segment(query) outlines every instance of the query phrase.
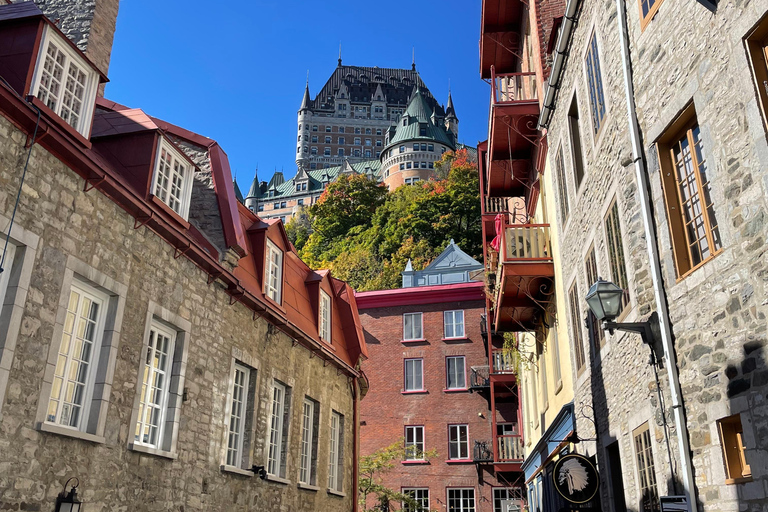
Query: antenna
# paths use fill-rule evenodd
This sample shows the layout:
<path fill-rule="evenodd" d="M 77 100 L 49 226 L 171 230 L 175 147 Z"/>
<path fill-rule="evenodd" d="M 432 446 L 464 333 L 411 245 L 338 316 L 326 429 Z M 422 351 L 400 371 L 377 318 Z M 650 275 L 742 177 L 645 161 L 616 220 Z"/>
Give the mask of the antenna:
<path fill-rule="evenodd" d="M 341 40 L 339 44 L 339 48 L 338 65 L 341 66 L 342 64 L 342 47 Z"/>
<path fill-rule="evenodd" d="M 416 46 L 412 47 L 412 70 L 416 71 L 415 58 L 415 47 Z"/>

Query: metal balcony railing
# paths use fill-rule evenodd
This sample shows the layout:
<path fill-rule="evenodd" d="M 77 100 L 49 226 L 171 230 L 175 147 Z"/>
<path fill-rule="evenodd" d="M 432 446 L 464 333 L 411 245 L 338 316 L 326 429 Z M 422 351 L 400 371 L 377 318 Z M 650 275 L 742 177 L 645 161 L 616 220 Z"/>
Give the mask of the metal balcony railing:
<path fill-rule="evenodd" d="M 491 442 L 487 441 L 478 441 L 474 441 L 473 458 L 474 463 L 493 462 L 494 456 Z"/>
<path fill-rule="evenodd" d="M 493 105 L 511 105 L 518 102 L 533 101 L 538 99 L 536 76 L 535 72 L 501 74 L 497 75 L 493 66 L 491 67 L 492 83 L 492 101 Z"/>
<path fill-rule="evenodd" d="M 471 367 L 470 378 L 470 389 L 481 389 L 490 387 L 490 367 L 487 365 L 483 366 L 475 366 Z"/>
<path fill-rule="evenodd" d="M 504 231 L 504 247 L 503 261 L 522 260 L 552 260 L 552 254 L 550 232 L 548 224 L 519 224 L 517 225 L 508 225 Z"/>
<path fill-rule="evenodd" d="M 524 460 L 524 456 L 522 439 L 520 435 L 496 435 L 497 449 L 497 461 L 502 462 L 515 462 Z"/>
<path fill-rule="evenodd" d="M 515 365 L 512 351 L 507 349 L 494 349 L 492 351 L 492 356 L 491 373 L 496 374 L 515 374 Z"/>

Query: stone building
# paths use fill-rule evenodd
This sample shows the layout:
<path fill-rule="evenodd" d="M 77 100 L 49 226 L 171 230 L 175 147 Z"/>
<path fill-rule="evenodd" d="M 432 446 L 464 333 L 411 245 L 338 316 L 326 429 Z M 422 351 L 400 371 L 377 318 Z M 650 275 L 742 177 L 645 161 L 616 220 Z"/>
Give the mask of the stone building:
<path fill-rule="evenodd" d="M 402 439 L 405 444 L 405 457 L 384 475 L 383 484 L 399 492 L 408 493 L 419 501 L 424 510 L 495 512 L 520 509 L 522 503 L 519 484 L 507 480 L 509 466 L 519 467 L 522 457 L 511 449 L 518 438 L 518 411 L 514 401 L 492 409 L 484 326 L 485 307 L 483 283 L 472 280 L 482 275 L 483 266 L 451 243 L 435 261 L 422 271 L 413 271 L 409 265 L 403 273 L 403 288 L 356 293 L 370 358 L 362 365 L 372 388 L 361 406 L 361 455 L 369 455 Z M 494 461 L 493 445 L 498 442 L 510 452 L 504 461 Z"/>
<path fill-rule="evenodd" d="M 691 510 L 759 510 L 767 500 L 768 427 L 765 310 L 764 262 L 766 194 L 768 161 L 766 104 L 768 5 L 764 2 L 659 0 L 636 3 L 569 0 L 559 29 L 546 48 L 553 66 L 542 99 L 539 127 L 545 130 L 555 187 L 563 287 L 568 293 L 567 318 L 575 378 L 575 408 L 578 436 L 597 440 L 580 444 L 597 461 L 602 485 L 600 495 L 603 510 L 660 510 L 660 496 L 687 495 Z M 603 332 L 585 304 L 584 297 L 599 275 L 626 289 L 619 322 L 649 321 L 658 327 L 649 348 L 637 334 Z M 648 364 L 651 354 L 660 364 Z"/>
<path fill-rule="evenodd" d="M 99 57 L 83 53 L 31 2 L 0 6 L 0 224 L 5 244 L 0 262 L 0 447 L 0 508 L 11 510 L 53 510 L 59 493 L 75 485 L 84 510 L 226 510 L 323 511 L 356 510 L 358 408 L 367 386 L 359 367 L 367 352 L 352 289 L 325 271 L 312 271 L 295 254 L 279 221 L 263 221 L 236 200 L 226 153 L 216 142 L 134 109 L 97 97 L 109 51 Z M 111 32 L 118 2 L 103 2 L 114 15 L 109 21 L 99 17 L 100 0 L 91 19 L 87 10 L 75 14 L 90 21 L 87 52 L 99 33 Z M 93 8 L 94 3 L 44 2 L 48 17 L 66 19 L 74 5 Z"/>

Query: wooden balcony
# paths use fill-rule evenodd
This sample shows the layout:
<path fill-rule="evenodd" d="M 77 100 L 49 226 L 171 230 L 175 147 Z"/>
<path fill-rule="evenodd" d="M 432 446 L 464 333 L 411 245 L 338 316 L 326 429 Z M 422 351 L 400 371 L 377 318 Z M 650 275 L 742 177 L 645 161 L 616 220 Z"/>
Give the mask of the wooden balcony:
<path fill-rule="evenodd" d="M 492 88 L 486 170 L 487 174 L 485 196 L 525 197 L 535 177 L 538 135 L 537 122 L 540 110 L 536 74 L 532 72 L 497 74 L 492 68 Z"/>
<path fill-rule="evenodd" d="M 494 464 L 496 471 L 521 471 L 524 458 L 524 453 L 522 436 L 518 435 L 497 435 L 494 453 Z"/>
<path fill-rule="evenodd" d="M 490 78 L 492 65 L 496 67 L 500 72 L 513 72 L 518 64 L 517 56 L 522 51 L 521 42 L 521 27 L 524 4 L 521 0 L 483 0 L 482 7 L 480 46 L 480 58 L 481 76 L 485 79 Z"/>
<path fill-rule="evenodd" d="M 492 326 L 496 332 L 517 331 L 532 331 L 537 329 L 545 311 L 554 297 L 554 269 L 549 228 L 548 224 L 527 224 L 523 225 L 503 225 L 500 243 L 500 251 L 496 265 L 495 296 Z"/>

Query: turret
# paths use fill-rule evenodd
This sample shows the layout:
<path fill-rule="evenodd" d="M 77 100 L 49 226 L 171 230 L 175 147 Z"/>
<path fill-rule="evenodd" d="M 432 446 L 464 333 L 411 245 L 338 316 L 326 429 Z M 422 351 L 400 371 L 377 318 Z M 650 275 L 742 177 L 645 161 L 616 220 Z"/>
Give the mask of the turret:
<path fill-rule="evenodd" d="M 458 129 L 459 121 L 456 115 L 452 99 L 451 92 L 449 91 L 448 101 L 446 108 L 445 124 L 446 130 L 450 131 L 453 135 L 455 141 L 458 141 Z"/>
<path fill-rule="evenodd" d="M 307 81 L 301 105 L 298 114 L 297 144 L 296 157 L 296 162 L 298 166 L 302 162 L 300 161 L 309 159 L 309 124 L 313 115 L 311 109 L 311 100 L 308 83 L 308 78 Z"/>
<path fill-rule="evenodd" d="M 262 188 L 258 178 L 258 170 L 256 170 L 252 184 L 247 195 L 244 200 L 244 205 L 253 212 L 256 213 L 258 212 L 258 204 L 259 200 L 262 196 Z"/>

